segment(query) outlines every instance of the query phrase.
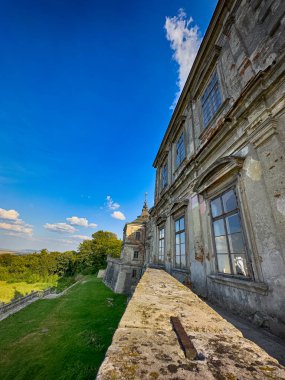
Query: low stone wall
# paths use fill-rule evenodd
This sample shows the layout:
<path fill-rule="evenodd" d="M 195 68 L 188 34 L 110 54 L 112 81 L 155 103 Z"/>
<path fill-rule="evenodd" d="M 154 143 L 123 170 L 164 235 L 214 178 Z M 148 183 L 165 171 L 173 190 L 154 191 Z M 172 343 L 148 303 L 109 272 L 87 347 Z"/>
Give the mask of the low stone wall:
<path fill-rule="evenodd" d="M 165 272 L 157 269 L 147 269 L 139 283 L 120 323 L 97 376 L 97 380 L 173 379 L 218 379 L 222 380 L 253 379 L 285 379 L 285 368 L 258 346 L 252 342 L 244 338 L 241 332 L 223 318 L 191 291 Z M 170 321 L 171 316 L 178 317 L 191 340 L 198 354 L 196 359 L 192 360 L 186 358 Z"/>
<path fill-rule="evenodd" d="M 9 312 L 11 312 L 15 309 L 17 309 L 25 305 L 30 303 L 32 300 L 44 297 L 52 292 L 51 288 L 49 288 L 43 291 L 36 291 L 32 292 L 27 295 L 16 299 L 7 304 L 2 304 L 0 307 L 0 316 Z"/>

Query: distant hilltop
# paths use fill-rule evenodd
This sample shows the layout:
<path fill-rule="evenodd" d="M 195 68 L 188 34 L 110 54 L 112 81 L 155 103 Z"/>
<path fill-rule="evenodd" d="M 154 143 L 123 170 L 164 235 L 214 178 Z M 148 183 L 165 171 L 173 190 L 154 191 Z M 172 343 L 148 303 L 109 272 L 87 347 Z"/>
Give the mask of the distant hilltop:
<path fill-rule="evenodd" d="M 0 247 L 0 255 L 6 254 L 17 255 L 22 255 L 29 254 L 37 252 L 39 252 L 39 250 L 25 249 L 17 251 L 13 250 L 5 249 L 1 249 Z"/>

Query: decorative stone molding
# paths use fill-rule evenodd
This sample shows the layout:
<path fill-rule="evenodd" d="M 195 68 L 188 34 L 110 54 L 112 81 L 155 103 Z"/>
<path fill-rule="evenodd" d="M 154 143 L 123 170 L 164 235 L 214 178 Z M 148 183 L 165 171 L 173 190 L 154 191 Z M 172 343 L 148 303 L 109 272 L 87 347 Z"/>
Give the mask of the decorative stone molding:
<path fill-rule="evenodd" d="M 264 283 L 260 283 L 251 281 L 244 280 L 232 277 L 228 277 L 221 275 L 208 275 L 208 278 L 214 282 L 220 284 L 226 285 L 250 292 L 254 292 L 263 295 L 267 295 L 268 293 L 268 285 Z"/>
<path fill-rule="evenodd" d="M 158 217 L 157 217 L 156 221 L 156 225 L 159 226 L 165 224 L 167 217 L 167 215 L 163 214 L 161 215 Z"/>
<path fill-rule="evenodd" d="M 170 209 L 170 215 L 173 215 L 178 213 L 187 207 L 189 203 L 189 199 L 186 199 L 182 200 L 178 200 L 173 203 Z"/>
<path fill-rule="evenodd" d="M 201 194 L 207 190 L 211 186 L 216 182 L 221 179 L 226 175 L 233 174 L 240 171 L 243 165 L 244 159 L 243 157 L 228 156 L 220 158 L 199 176 L 193 190 L 195 192 Z"/>
<path fill-rule="evenodd" d="M 228 37 L 230 33 L 230 30 L 232 26 L 235 22 L 235 16 L 230 16 L 227 20 L 224 26 L 223 30 L 223 34 L 227 36 Z"/>
<path fill-rule="evenodd" d="M 157 161 L 157 167 L 161 166 L 167 158 L 167 157 L 169 153 L 170 148 L 169 147 L 167 148 L 163 151 L 161 153 Z"/>
<path fill-rule="evenodd" d="M 257 131 L 252 133 L 251 137 L 251 141 L 254 146 L 258 147 L 267 141 L 272 136 L 277 134 L 277 121 L 274 119 L 267 119 L 266 121 L 259 126 Z"/>

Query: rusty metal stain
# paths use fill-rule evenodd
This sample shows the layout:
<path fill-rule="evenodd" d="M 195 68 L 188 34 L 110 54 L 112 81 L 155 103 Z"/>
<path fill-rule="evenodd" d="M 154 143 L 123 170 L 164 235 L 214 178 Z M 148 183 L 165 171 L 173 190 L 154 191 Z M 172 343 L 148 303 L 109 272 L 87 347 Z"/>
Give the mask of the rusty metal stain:
<path fill-rule="evenodd" d="M 171 315 L 170 320 L 173 326 L 173 328 L 176 334 L 181 347 L 184 352 L 186 358 L 193 360 L 197 357 L 197 352 L 193 344 L 187 334 L 185 330 L 178 317 L 174 317 L 172 316 Z"/>

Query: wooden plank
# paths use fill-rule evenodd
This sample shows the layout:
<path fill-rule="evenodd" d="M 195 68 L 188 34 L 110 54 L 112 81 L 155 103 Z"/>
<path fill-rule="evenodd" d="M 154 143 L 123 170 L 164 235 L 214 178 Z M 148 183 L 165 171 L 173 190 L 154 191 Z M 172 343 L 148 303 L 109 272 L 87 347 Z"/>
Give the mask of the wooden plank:
<path fill-rule="evenodd" d="M 197 352 L 193 344 L 187 334 L 179 318 L 171 316 L 170 319 L 171 322 L 174 330 L 176 334 L 181 347 L 184 352 L 186 358 L 193 360 L 197 357 Z"/>

